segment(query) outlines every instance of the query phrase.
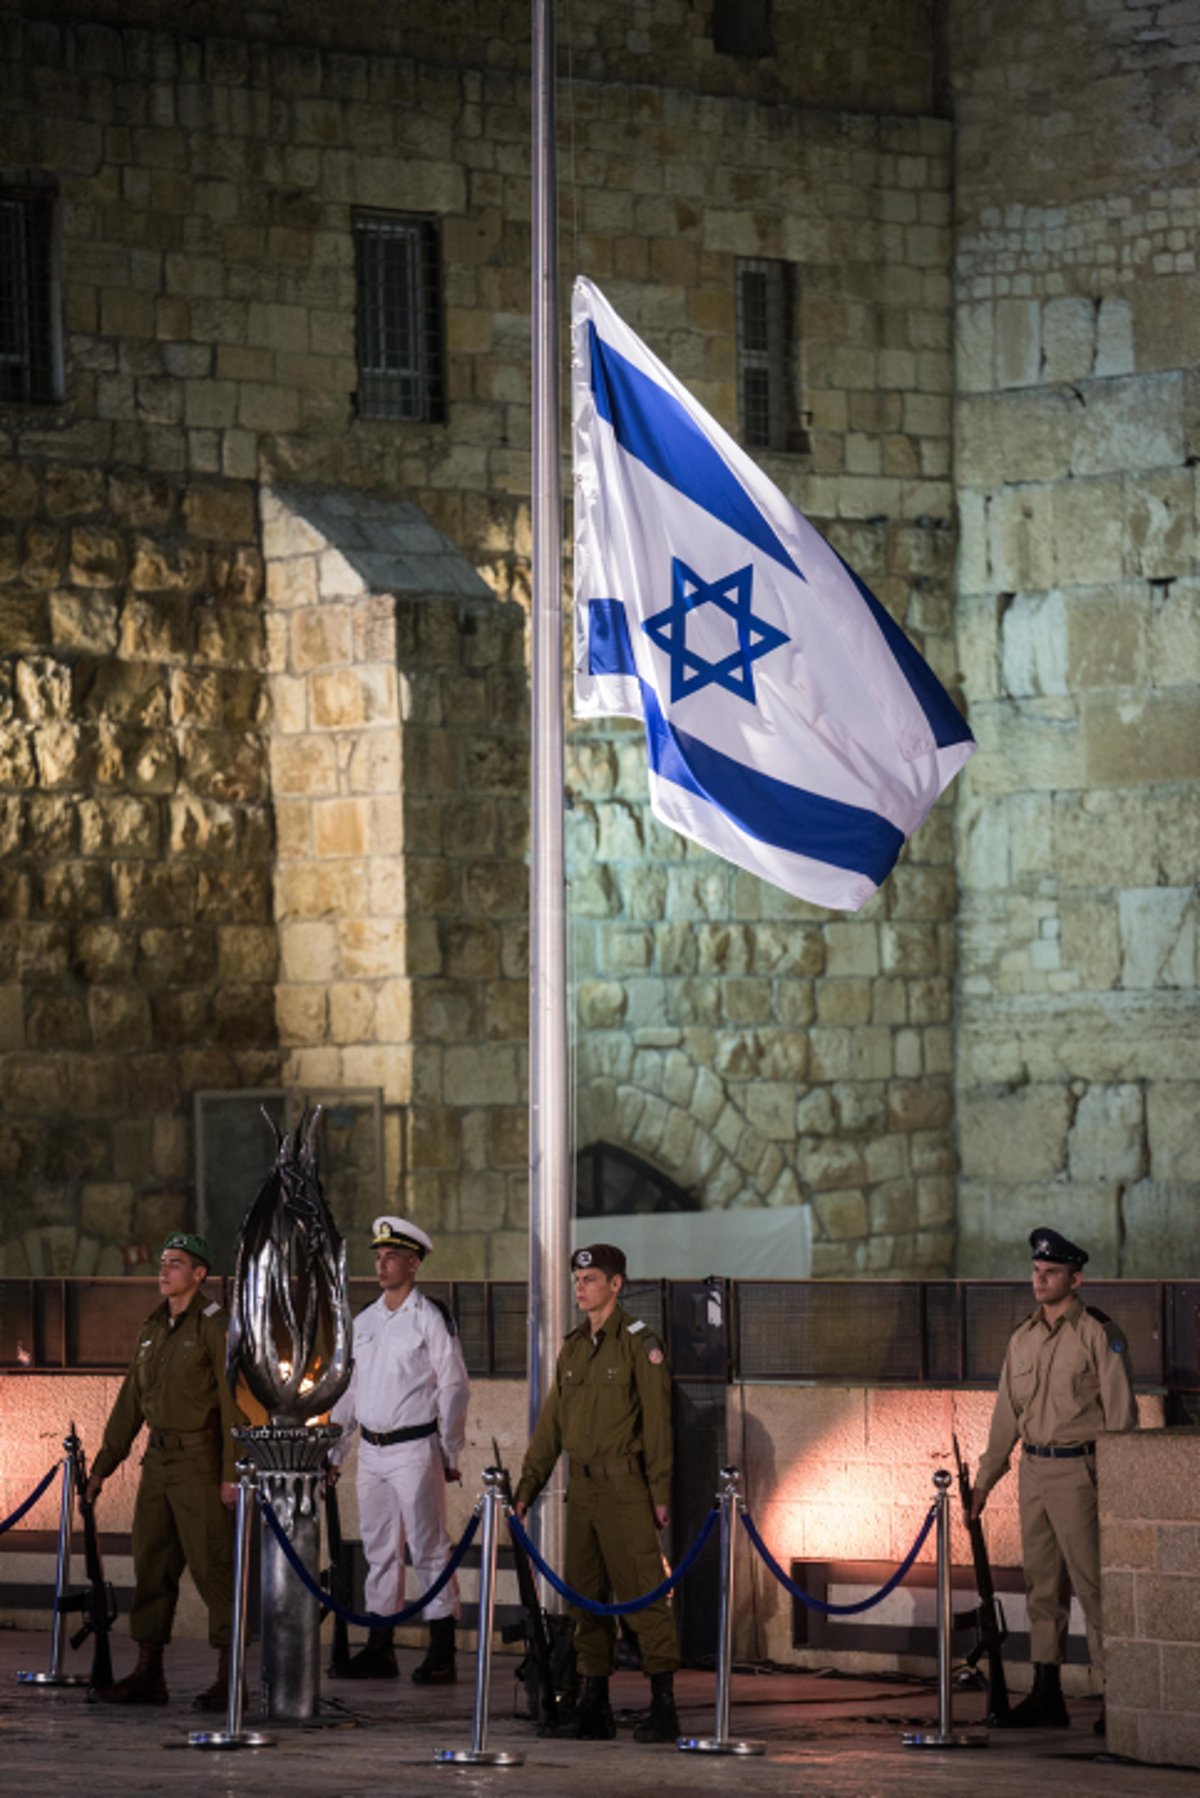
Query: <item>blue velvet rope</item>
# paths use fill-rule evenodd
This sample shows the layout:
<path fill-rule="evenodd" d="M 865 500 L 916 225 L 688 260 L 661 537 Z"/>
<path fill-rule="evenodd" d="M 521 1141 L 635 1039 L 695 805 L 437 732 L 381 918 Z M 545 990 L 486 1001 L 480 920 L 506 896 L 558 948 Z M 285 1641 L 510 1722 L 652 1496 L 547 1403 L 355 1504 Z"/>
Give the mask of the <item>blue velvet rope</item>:
<path fill-rule="evenodd" d="M 473 1514 L 460 1541 L 453 1551 L 445 1568 L 425 1594 L 398 1612 L 391 1614 L 357 1613 L 344 1606 L 316 1582 L 293 1546 L 269 1501 L 259 1492 L 258 1503 L 290 1567 L 326 1613 L 331 1612 L 349 1624 L 373 1630 L 381 1630 L 403 1625 L 417 1616 L 443 1589 L 456 1573 L 473 1541 L 479 1525 L 479 1514 Z"/>
<path fill-rule="evenodd" d="M 911 1569 L 935 1521 L 937 1509 L 936 1502 L 930 1509 L 911 1549 L 896 1571 L 881 1588 L 870 1597 L 852 1604 L 837 1604 L 816 1599 L 792 1582 L 766 1546 L 748 1513 L 742 1511 L 741 1519 L 753 1545 L 769 1570 L 790 1595 L 811 1609 L 826 1615 L 851 1615 L 863 1612 L 877 1605 L 901 1583 Z"/>
<path fill-rule="evenodd" d="M 668 1578 L 647 1594 L 625 1602 L 606 1604 L 591 1600 L 576 1592 L 554 1573 L 541 1556 L 515 1513 L 508 1513 L 509 1528 L 516 1541 L 555 1590 L 573 1606 L 593 1615 L 612 1617 L 640 1612 L 669 1594 L 686 1576 L 706 1543 L 720 1512 L 714 1507 L 708 1515 L 694 1543 Z"/>
<path fill-rule="evenodd" d="M 0 1524 L 0 1535 L 19 1522 L 45 1492 L 59 1470 L 61 1463 L 56 1463 L 48 1471 L 36 1487 L 20 1505 L 5 1519 Z"/>

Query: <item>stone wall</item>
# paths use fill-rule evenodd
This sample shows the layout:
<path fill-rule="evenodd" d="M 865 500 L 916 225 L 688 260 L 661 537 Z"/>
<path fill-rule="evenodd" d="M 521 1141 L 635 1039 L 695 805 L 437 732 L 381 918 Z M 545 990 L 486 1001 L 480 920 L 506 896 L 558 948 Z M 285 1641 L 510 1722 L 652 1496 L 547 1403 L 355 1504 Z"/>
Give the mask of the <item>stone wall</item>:
<path fill-rule="evenodd" d="M 528 581 L 529 105 L 523 34 L 494 32 L 476 67 L 447 62 L 405 13 L 405 51 L 370 55 L 358 45 L 365 9 L 199 9 L 175 36 L 161 7 L 97 10 L 28 5 L 3 21 L 5 57 L 18 68 L 0 131 L 0 165 L 48 169 L 59 177 L 68 399 L 52 416 L 6 419 L 5 455 L 142 470 L 192 491 L 239 491 L 254 554 L 253 486 L 398 498 L 454 543 L 498 599 L 525 601 Z M 924 49 L 900 56 L 907 9 L 862 8 L 850 33 L 801 6 L 775 8 L 780 59 L 712 59 L 700 6 L 617 7 L 579 27 L 582 69 L 563 117 L 564 272 L 587 271 L 723 422 L 735 424 L 734 284 L 738 255 L 783 257 L 799 267 L 798 405 L 809 415 L 811 455 L 767 458 L 768 466 L 916 635 L 944 679 L 954 682 L 950 452 L 949 127 L 925 113 L 932 65 Z M 817 1271 L 948 1269 L 953 1251 L 954 1171 L 950 1094 L 954 884 L 949 804 L 939 809 L 884 895 L 852 922 L 791 905 L 649 826 L 638 750 L 628 738 L 588 731 L 573 746 L 572 900 L 577 916 L 582 1130 L 637 1149 L 712 1204 L 814 1201 Z M 281 854 L 274 903 L 283 957 L 274 1079 L 368 1081 L 387 1095 L 390 1177 L 426 1220 L 461 1239 L 464 1274 L 516 1267 L 521 1181 L 523 824 L 514 818 L 515 756 L 474 745 L 444 687 L 472 670 L 461 606 L 423 624 L 447 650 L 427 691 L 401 660 L 413 588 L 395 575 L 272 601 L 271 749 L 258 739 L 259 777 L 270 768 Z M 448 425 L 398 425 L 355 417 L 353 206 L 430 211 L 442 220 L 449 386 Z M 495 662 L 474 671 L 488 737 L 518 714 L 509 628 Z M 189 1182 L 188 1089 L 179 1068 L 169 1103 L 181 1193 Z M 894 115 L 873 117 L 884 42 L 900 55 Z M 656 44 L 684 20 L 689 53 L 666 89 Z M 847 112 L 789 109 L 817 69 Z M 466 803 L 474 785 L 484 803 L 456 835 L 447 790 Z M 396 745 L 367 778 L 368 737 Z M 457 8 L 467 49 L 485 12 Z M 205 549 L 182 512 L 181 556 Z M 163 882 L 176 875 L 169 844 L 153 853 Z M 373 868 L 368 908 L 346 886 Z M 48 1201 L 67 1216 L 75 1200 L 61 1183 Z M 348 948 L 360 928 L 373 944 L 365 961 Z M 70 1044 L 50 1031 L 42 1047 L 62 1058 Z M 398 662 L 379 647 L 395 623 Z M 214 1085 L 247 1084 L 228 1064 Z"/>
<path fill-rule="evenodd" d="M 198 479 L 186 489 L 163 475 L 54 457 L 50 432 L 16 437 L 20 460 L 0 460 L 0 891 L 0 1265 L 6 1274 L 120 1273 L 191 1216 L 192 1167 L 184 1096 L 200 1087 L 258 1086 L 275 1078 L 275 936 L 271 921 L 272 829 L 268 798 L 260 563 L 251 486 Z"/>
<path fill-rule="evenodd" d="M 1111 1751 L 1135 1761 L 1200 1767 L 1200 1432 L 1174 1428 L 1135 1438 L 1111 1437 L 1099 1443 L 1102 1596 L 1107 1648 L 1107 1742 Z"/>
<path fill-rule="evenodd" d="M 955 94 L 957 239 L 956 478 L 960 514 L 959 651 L 980 751 L 964 775 L 958 818 L 961 1008 L 957 1042 L 957 1108 L 961 1153 L 959 1272 L 984 1275 L 1039 1222 L 1051 1222 L 1092 1248 L 1096 1272 L 1127 1275 L 1200 1272 L 1195 880 L 1200 846 L 1200 609 L 1196 525 L 1198 297 L 1195 255 L 1200 166 L 1193 126 L 1200 8 L 1064 4 L 1049 8 L 951 6 L 949 52 Z"/>

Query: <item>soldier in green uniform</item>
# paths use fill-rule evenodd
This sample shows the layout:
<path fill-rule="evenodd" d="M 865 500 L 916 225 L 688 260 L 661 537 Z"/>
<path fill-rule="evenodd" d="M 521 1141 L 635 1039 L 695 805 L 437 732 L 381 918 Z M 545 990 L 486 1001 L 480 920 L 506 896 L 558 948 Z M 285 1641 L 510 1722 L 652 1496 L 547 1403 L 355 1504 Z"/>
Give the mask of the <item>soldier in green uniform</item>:
<path fill-rule="evenodd" d="M 561 1451 L 569 1455 L 565 1580 L 580 1594 L 601 1603 L 633 1599 L 660 1585 L 665 1571 L 657 1532 L 668 1523 L 672 1458 L 670 1378 L 662 1346 L 643 1322 L 630 1316 L 618 1303 L 626 1268 L 625 1254 L 613 1245 L 597 1244 L 577 1250 L 570 1261 L 582 1323 L 566 1337 L 549 1391 L 524 1460 L 515 1500 L 521 1518 L 548 1480 Z M 670 1602 L 664 1599 L 630 1617 L 651 1684 L 651 1709 L 633 1733 L 639 1742 L 674 1741 L 679 1733 L 672 1678 L 680 1660 Z M 607 1687 L 615 1662 L 615 1621 L 573 1607 L 579 1668 L 584 1680 L 576 1731 L 582 1739 L 610 1739 L 617 1734 Z"/>
<path fill-rule="evenodd" d="M 209 1612 L 209 1642 L 220 1651 L 216 1682 L 194 1700 L 197 1709 L 224 1710 L 227 1698 L 233 1586 L 233 1512 L 236 1502 L 235 1466 L 237 1451 L 231 1428 L 244 1422 L 224 1376 L 228 1314 L 201 1291 L 211 1261 L 206 1242 L 197 1235 L 177 1231 L 166 1238 L 160 1262 L 159 1289 L 163 1301 L 142 1325 L 137 1351 L 114 1405 L 86 1489 L 93 1503 L 106 1480 L 127 1456 L 144 1424 L 150 1427 L 133 1521 L 132 1547 L 136 1583 L 129 1630 L 138 1647 L 137 1667 L 125 1678 L 93 1695 L 108 1703 L 166 1704 L 168 1693 L 163 1672 L 163 1651 L 170 1639 L 182 1572 L 187 1565 Z"/>

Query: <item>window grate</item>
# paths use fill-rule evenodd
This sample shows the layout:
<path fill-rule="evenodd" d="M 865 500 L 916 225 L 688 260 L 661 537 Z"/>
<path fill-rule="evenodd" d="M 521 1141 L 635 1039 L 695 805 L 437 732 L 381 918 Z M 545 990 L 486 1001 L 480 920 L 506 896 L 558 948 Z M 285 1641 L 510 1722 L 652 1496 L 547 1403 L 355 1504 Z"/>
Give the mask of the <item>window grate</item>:
<path fill-rule="evenodd" d="M 359 211 L 353 217 L 357 291 L 358 412 L 361 417 L 422 422 L 444 422 L 446 412 L 439 240 L 437 221 L 413 215 Z"/>
<path fill-rule="evenodd" d="M 0 190 L 0 402 L 24 404 L 56 404 L 62 399 L 62 357 L 54 258 L 54 201 L 50 192 Z"/>
<path fill-rule="evenodd" d="M 800 426 L 795 403 L 794 286 L 792 265 L 784 262 L 760 259 L 739 259 L 736 266 L 738 383 L 740 427 L 746 447 L 797 452 L 809 449 L 808 434 Z"/>

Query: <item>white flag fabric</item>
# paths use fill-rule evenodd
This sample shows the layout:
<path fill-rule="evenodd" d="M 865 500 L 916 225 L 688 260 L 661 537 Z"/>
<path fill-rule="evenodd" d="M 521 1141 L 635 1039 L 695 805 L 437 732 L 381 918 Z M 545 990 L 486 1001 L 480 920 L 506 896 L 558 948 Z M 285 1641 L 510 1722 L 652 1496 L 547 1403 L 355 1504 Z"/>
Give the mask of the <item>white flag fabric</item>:
<path fill-rule="evenodd" d="M 856 911 L 876 891 L 942 791 L 976 747 L 969 729 L 927 664 L 861 579 L 623 322 L 591 282 L 578 279 L 573 301 L 576 713 L 579 717 L 631 716 L 645 721 L 651 809 L 662 822 L 786 891 L 822 906 Z"/>

